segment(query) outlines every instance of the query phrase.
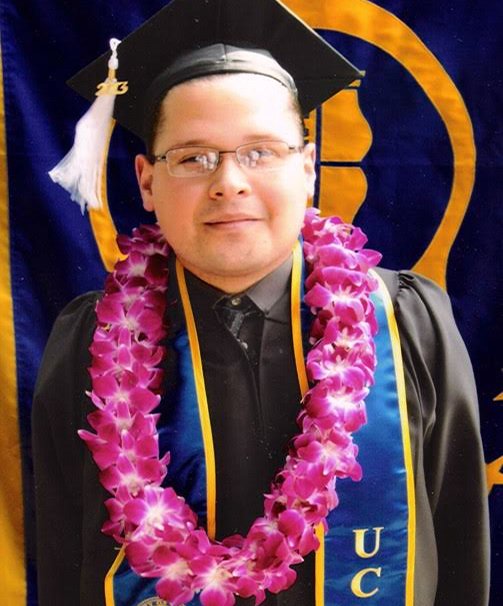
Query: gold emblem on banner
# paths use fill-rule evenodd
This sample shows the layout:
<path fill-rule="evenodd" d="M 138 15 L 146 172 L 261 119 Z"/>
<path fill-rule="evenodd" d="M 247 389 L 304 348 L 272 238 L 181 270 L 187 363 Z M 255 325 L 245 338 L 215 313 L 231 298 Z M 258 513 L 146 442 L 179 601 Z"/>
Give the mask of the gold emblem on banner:
<path fill-rule="evenodd" d="M 137 606 L 168 606 L 168 603 L 164 600 L 156 596 L 154 597 L 148 598 L 137 604 Z"/>
<path fill-rule="evenodd" d="M 503 455 L 495 460 L 487 464 L 486 465 L 487 487 L 489 495 L 495 485 L 503 486 Z"/>

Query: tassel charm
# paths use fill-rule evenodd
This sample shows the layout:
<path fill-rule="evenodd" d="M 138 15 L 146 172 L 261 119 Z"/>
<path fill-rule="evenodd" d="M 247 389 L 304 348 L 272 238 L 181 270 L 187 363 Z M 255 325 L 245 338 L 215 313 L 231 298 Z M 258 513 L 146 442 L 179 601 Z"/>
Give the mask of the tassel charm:
<path fill-rule="evenodd" d="M 70 195 L 72 200 L 79 204 L 82 212 L 89 208 L 98 210 L 102 208 L 101 191 L 101 179 L 107 151 L 110 129 L 114 111 L 115 97 L 127 93 L 129 83 L 117 81 L 116 74 L 119 65 L 117 51 L 120 41 L 114 38 L 109 41 L 112 53 L 108 63 L 108 78 L 97 86 L 96 99 L 89 109 L 76 124 L 74 144 L 68 154 L 48 173 L 52 180 L 64 188 Z"/>

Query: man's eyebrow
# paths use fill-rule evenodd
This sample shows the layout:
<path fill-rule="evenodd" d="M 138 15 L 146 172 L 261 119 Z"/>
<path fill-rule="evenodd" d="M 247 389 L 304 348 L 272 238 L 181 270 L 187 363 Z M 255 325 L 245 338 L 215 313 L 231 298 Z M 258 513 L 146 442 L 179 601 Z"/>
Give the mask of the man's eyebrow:
<path fill-rule="evenodd" d="M 168 149 L 184 147 L 198 146 L 203 147 L 213 147 L 209 142 L 202 139 L 193 139 L 191 140 L 186 140 L 174 143 L 170 145 Z"/>
<path fill-rule="evenodd" d="M 266 141 L 280 141 L 285 140 L 285 137 L 280 135 L 276 133 L 274 134 L 270 132 L 265 132 L 261 133 L 255 133 L 251 135 L 244 137 L 243 142 L 244 143 Z"/>
<path fill-rule="evenodd" d="M 188 147 L 196 146 L 199 147 L 208 147 L 216 149 L 222 148 L 210 140 L 200 139 L 191 139 L 173 143 L 166 149 L 170 149 Z M 285 138 L 280 136 L 277 134 L 273 134 L 269 132 L 265 132 L 263 133 L 256 133 L 244 136 L 239 145 L 256 142 L 265 141 L 273 141 L 286 140 Z"/>

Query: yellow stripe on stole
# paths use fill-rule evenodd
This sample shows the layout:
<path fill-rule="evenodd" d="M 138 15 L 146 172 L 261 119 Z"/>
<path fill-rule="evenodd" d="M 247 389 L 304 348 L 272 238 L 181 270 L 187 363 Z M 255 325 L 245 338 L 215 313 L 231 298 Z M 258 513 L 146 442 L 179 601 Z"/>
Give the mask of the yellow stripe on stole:
<path fill-rule="evenodd" d="M 125 557 L 125 549 L 121 548 L 119 552 L 107 574 L 105 578 L 104 584 L 105 592 L 105 606 L 115 606 L 114 585 L 114 578 L 116 573 L 123 561 Z"/>
<path fill-rule="evenodd" d="M 293 263 L 291 285 L 291 307 L 292 329 L 293 346 L 295 361 L 300 389 L 303 397 L 308 390 L 309 386 L 305 366 L 305 360 L 303 348 L 303 344 L 301 318 L 301 296 L 302 264 L 302 246 L 298 242 L 293 251 Z M 324 532 L 323 527 L 320 523 L 316 529 L 316 535 L 320 543 L 315 555 L 315 606 L 323 606 L 324 602 L 325 560 Z"/>
<path fill-rule="evenodd" d="M 16 366 L 16 349 L 15 345 L 10 256 L 8 179 L 3 80 L 2 57 L 0 46 L 0 310 L 0 333 L 2 337 L 2 346 L 0 350 L 0 384 L 2 388 L 2 429 L 0 433 L 0 451 L 2 455 L 2 473 L 0 477 L 0 565 L 0 583 L 2 604 L 25 604 L 27 596 L 25 562 L 24 511 L 22 485 L 21 459 Z"/>
<path fill-rule="evenodd" d="M 390 294 L 383 280 L 376 272 L 372 271 L 372 275 L 379 281 L 379 294 L 382 299 L 386 313 L 391 340 L 398 398 L 403 443 L 404 459 L 406 474 L 407 500 L 409 516 L 408 521 L 408 539 L 406 585 L 405 594 L 405 606 L 413 606 L 414 600 L 414 586 L 416 535 L 416 506 L 414 476 L 407 407 L 405 379 L 399 331 Z"/>
<path fill-rule="evenodd" d="M 309 388 L 305 365 L 303 346 L 301 318 L 301 291 L 302 269 L 302 246 L 298 241 L 293 250 L 293 262 L 291 284 L 291 307 L 292 329 L 293 345 L 294 355 L 300 390 L 303 397 Z"/>
<path fill-rule="evenodd" d="M 205 456 L 206 474 L 207 520 L 207 532 L 210 539 L 214 539 L 216 534 L 216 481 L 215 458 L 212 431 L 205 387 L 201 356 L 196 328 L 186 284 L 183 265 L 176 259 L 176 272 L 182 304 L 184 311 L 192 359 L 193 365 L 200 420 L 202 430 Z"/>

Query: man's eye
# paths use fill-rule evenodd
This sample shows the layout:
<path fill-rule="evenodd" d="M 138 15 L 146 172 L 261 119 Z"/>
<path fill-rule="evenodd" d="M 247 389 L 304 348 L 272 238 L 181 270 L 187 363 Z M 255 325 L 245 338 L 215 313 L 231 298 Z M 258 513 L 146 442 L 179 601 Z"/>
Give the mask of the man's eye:
<path fill-rule="evenodd" d="M 255 159 L 258 159 L 270 157 L 276 155 L 274 151 L 270 148 L 266 147 L 256 147 L 258 148 L 251 149 L 248 153 L 249 156 Z"/>
<path fill-rule="evenodd" d="M 273 160 L 276 156 L 275 152 L 270 148 L 261 146 L 247 150 L 245 158 L 245 165 L 250 167 L 254 167 L 258 165 L 266 164 Z"/>
<path fill-rule="evenodd" d="M 178 161 L 179 164 L 206 164 L 209 162 L 208 157 L 204 154 L 191 154 L 181 157 Z"/>

